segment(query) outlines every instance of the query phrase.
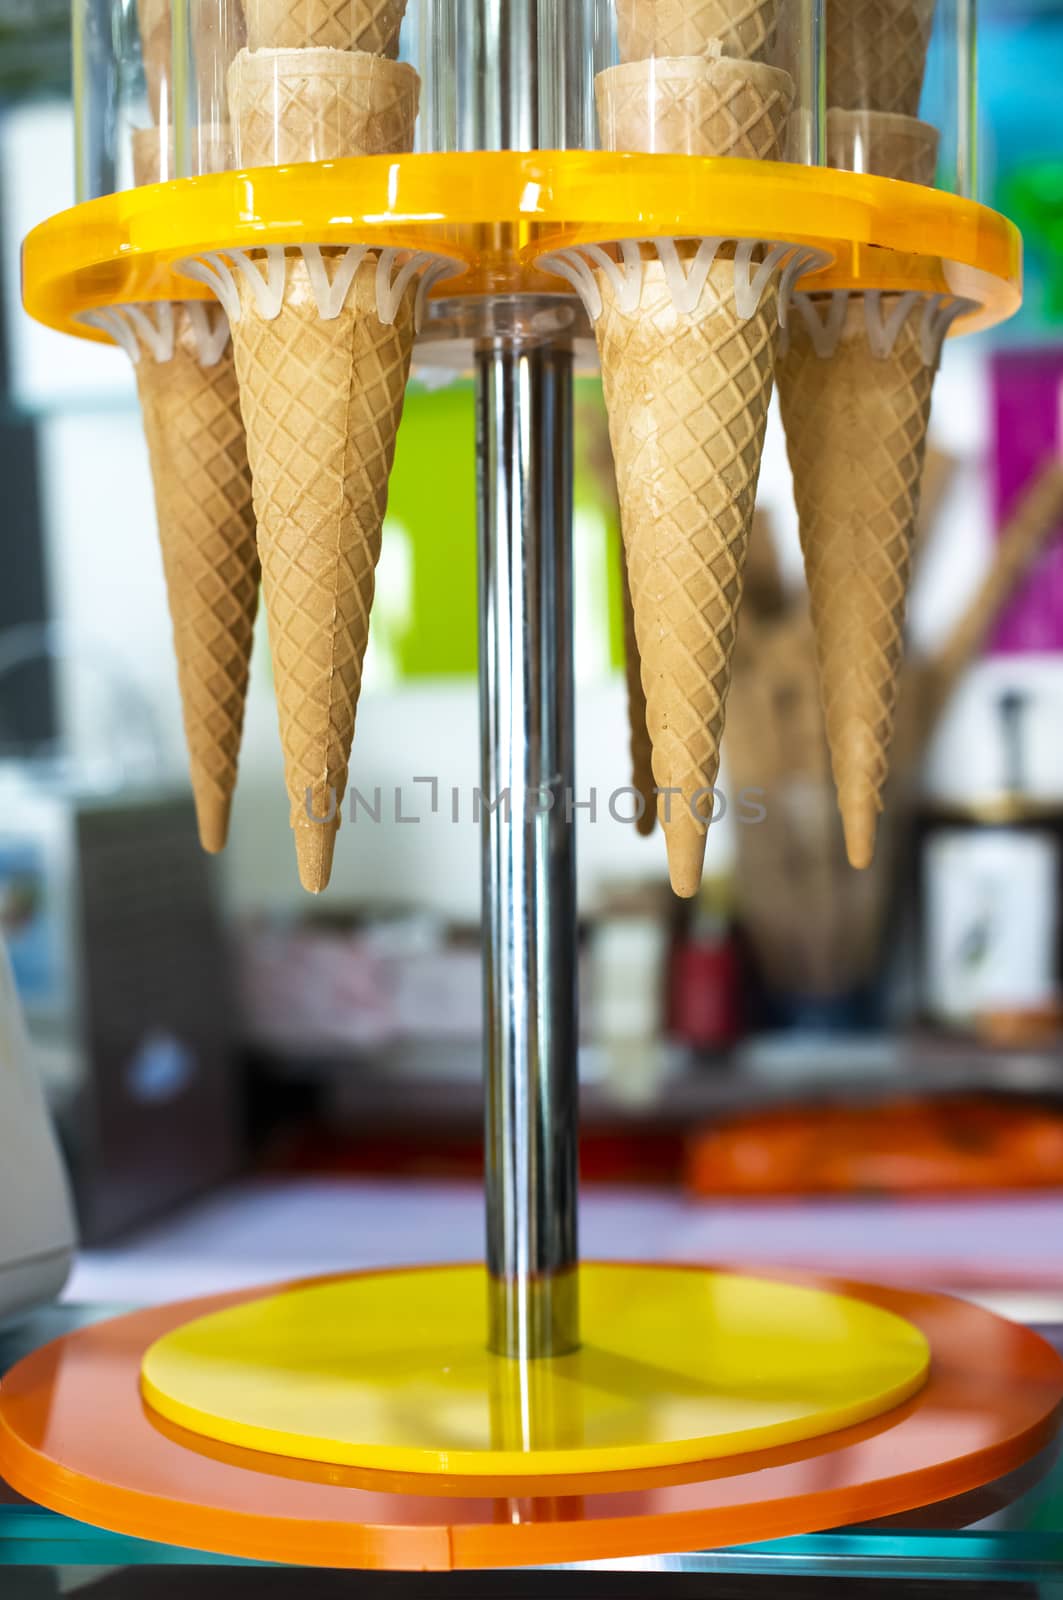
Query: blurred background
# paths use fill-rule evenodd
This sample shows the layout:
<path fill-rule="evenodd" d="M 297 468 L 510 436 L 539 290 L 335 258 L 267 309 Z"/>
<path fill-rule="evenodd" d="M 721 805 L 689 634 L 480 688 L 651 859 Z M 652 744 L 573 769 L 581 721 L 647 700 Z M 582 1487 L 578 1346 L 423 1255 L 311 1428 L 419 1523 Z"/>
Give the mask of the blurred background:
<path fill-rule="evenodd" d="M 996 1293 L 1051 1295 L 1063 1275 L 1063 447 L 1063 129 L 1057 109 L 1063 2 L 983 0 L 981 195 L 1020 221 L 1028 240 L 1027 308 L 997 335 L 952 345 L 937 389 L 896 775 L 875 870 L 856 876 L 845 865 L 819 714 L 792 490 L 781 427 L 773 416 L 706 888 L 689 908 L 669 895 L 661 834 L 644 841 L 632 824 L 623 605 L 613 472 L 598 384 L 578 385 L 575 556 L 583 1032 L 585 1247 L 589 1254 L 658 1253 L 780 1260 Z M 84 1298 L 145 1298 L 361 1261 L 478 1255 L 481 1104 L 476 566 L 472 386 L 448 373 L 421 370 L 409 395 L 394 475 L 352 780 L 331 891 L 317 904 L 296 881 L 264 626 L 259 629 L 231 847 L 214 863 L 197 850 L 148 464 L 131 368 L 122 352 L 63 338 L 32 323 L 20 309 L 19 244 L 34 223 L 74 203 L 68 7 L 64 0 L 0 0 L 0 919 L 75 1182 L 86 1249 L 70 1292 Z"/>

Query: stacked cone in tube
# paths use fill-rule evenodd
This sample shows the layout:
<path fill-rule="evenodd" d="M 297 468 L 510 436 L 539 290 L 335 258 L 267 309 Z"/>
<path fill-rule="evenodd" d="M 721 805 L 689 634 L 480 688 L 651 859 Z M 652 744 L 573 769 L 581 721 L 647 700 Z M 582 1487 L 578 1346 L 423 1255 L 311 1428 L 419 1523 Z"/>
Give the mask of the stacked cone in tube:
<path fill-rule="evenodd" d="M 609 272 L 596 274 L 603 307 L 596 328 L 619 491 L 623 533 L 660 816 L 665 831 L 673 889 L 684 898 L 696 895 L 700 883 L 719 760 L 743 577 L 771 389 L 777 305 L 774 289 L 766 292 L 757 313 L 743 321 L 734 298 L 735 262 L 724 253 L 715 260 L 694 311 L 677 311 L 667 270 L 659 259 L 644 248 L 637 304 L 631 310 L 621 304 Z M 604 147 L 777 159 L 792 102 L 792 79 L 762 64 L 722 57 L 718 41 L 705 41 L 697 56 L 626 63 L 598 79 L 599 116 Z"/>
<path fill-rule="evenodd" d="M 333 161 L 349 155 L 394 153 L 409 147 L 418 104 L 419 79 L 413 69 L 372 54 L 333 49 L 268 49 L 239 51 L 229 72 L 229 93 L 237 135 L 238 160 L 242 166 L 281 165 L 304 161 Z"/>
<path fill-rule="evenodd" d="M 940 138 L 936 129 L 928 123 L 900 114 L 832 109 L 827 112 L 827 165 L 845 170 L 859 171 L 925 186 L 933 185 Z"/>
<path fill-rule="evenodd" d="M 212 854 L 225 848 L 237 775 L 258 599 L 259 573 L 250 477 L 231 339 L 222 350 L 204 348 L 196 326 L 224 316 L 219 308 L 198 307 L 198 318 L 184 304 L 173 305 L 174 343 L 171 358 L 161 362 L 141 338 L 136 374 L 154 487 L 157 521 L 171 616 L 191 780 L 201 843 Z M 162 159 L 163 137 L 158 128 L 134 134 L 134 173 L 137 186 L 156 182 L 173 164 Z M 219 163 L 227 141 L 218 141 Z"/>
<path fill-rule="evenodd" d="M 241 277 L 241 315 L 234 329 L 237 370 L 247 434 L 287 786 L 301 882 L 312 893 L 328 885 L 348 774 L 390 474 L 412 352 L 414 328 L 412 285 L 391 324 L 381 321 L 376 294 L 377 257 L 370 253 L 359 267 L 339 316 L 322 318 L 304 257 L 289 253 L 280 315 L 269 317 Z M 262 48 L 240 52 L 230 72 L 230 106 L 243 165 L 391 153 L 411 149 L 420 83 L 412 69 L 369 52 L 279 45 L 327 9 L 294 0 L 287 6 L 248 5 L 249 34 Z M 365 39 L 370 20 L 387 12 L 397 29 L 402 6 L 347 2 L 330 9 L 349 39 Z M 263 18 L 269 14 L 276 32 L 263 38 Z"/>
<path fill-rule="evenodd" d="M 898 297 L 885 295 L 877 309 L 855 293 L 847 299 L 836 348 L 820 356 L 809 324 L 797 310 L 791 313 L 788 341 L 776 367 L 815 626 L 821 694 L 849 861 L 861 870 L 871 864 L 888 771 L 898 695 L 908 594 L 936 363 L 928 360 L 921 336 L 925 301 L 918 301 L 897 329 Z M 936 130 L 893 107 L 918 104 L 933 5 L 883 0 L 868 9 L 870 34 L 886 33 L 885 14 L 908 40 L 910 19 L 918 12 L 920 46 L 905 50 L 905 93 L 896 90 L 899 51 L 880 50 L 881 74 L 875 79 L 864 38 L 852 29 L 850 0 L 837 8 L 828 95 L 844 94 L 858 77 L 863 95 L 890 108 L 828 111 L 828 140 L 831 162 L 851 167 L 858 151 L 860 170 L 925 184 L 933 182 L 938 142 Z M 869 313 L 896 335 L 888 349 L 873 349 L 869 336 Z M 832 305 L 830 298 L 810 305 L 825 327 Z M 857 50 L 854 62 L 843 51 Z"/>
<path fill-rule="evenodd" d="M 367 53 L 393 59 L 397 56 L 401 26 L 408 0 L 244 0 L 247 25 L 247 44 L 252 51 L 268 48 L 287 49 L 326 48 Z"/>
<path fill-rule="evenodd" d="M 928 52 L 937 0 L 827 0 L 827 107 L 892 113 L 913 117 L 918 114 L 924 83 Z"/>
<path fill-rule="evenodd" d="M 755 61 L 766 59 L 774 43 L 779 20 L 780 0 L 616 0 L 620 55 L 624 62 L 697 56 L 719 47 L 725 55 Z"/>
<path fill-rule="evenodd" d="M 159 122 L 163 106 L 165 88 L 169 80 L 172 52 L 172 26 L 170 0 L 137 0 L 137 11 L 141 48 L 141 56 L 150 108 L 154 122 Z"/>

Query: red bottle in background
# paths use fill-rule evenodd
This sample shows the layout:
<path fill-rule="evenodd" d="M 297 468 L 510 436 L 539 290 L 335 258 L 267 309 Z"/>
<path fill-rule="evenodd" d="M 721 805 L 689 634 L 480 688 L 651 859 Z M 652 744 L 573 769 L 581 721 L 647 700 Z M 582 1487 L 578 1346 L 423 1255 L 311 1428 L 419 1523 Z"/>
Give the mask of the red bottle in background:
<path fill-rule="evenodd" d="M 731 913 L 730 886 L 725 880 L 707 880 L 686 927 L 680 931 L 673 950 L 670 991 L 670 1031 L 674 1040 L 700 1052 L 729 1049 L 744 1033 L 743 977 L 740 952 Z"/>

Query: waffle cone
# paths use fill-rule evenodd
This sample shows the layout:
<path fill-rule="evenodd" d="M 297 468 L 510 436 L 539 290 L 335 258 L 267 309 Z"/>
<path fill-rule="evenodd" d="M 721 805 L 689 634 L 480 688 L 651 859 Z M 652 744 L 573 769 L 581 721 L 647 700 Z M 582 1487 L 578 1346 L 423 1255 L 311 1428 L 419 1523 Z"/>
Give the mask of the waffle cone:
<path fill-rule="evenodd" d="M 186 309 L 177 305 L 175 355 L 161 364 L 143 349 L 136 371 L 154 484 L 158 523 L 173 629 L 192 785 L 203 847 L 213 853 L 224 847 L 236 781 L 259 583 L 250 478 L 231 344 L 216 366 L 202 367 Z"/>
<path fill-rule="evenodd" d="M 290 258 L 283 310 L 273 321 L 262 317 L 246 284 L 241 283 L 242 317 L 233 329 L 237 368 L 253 478 L 262 573 L 293 828 L 302 883 L 312 893 L 327 887 L 348 775 L 390 475 L 413 344 L 412 292 L 406 296 L 392 327 L 379 321 L 375 289 L 376 259 L 370 255 L 360 267 L 343 311 L 333 321 L 321 319 L 302 257 Z"/>
<path fill-rule="evenodd" d="M 870 865 L 886 779 L 898 697 L 906 609 L 935 369 L 927 365 L 921 345 L 919 315 L 908 316 L 887 359 L 876 358 L 870 349 L 862 298 L 852 297 L 837 352 L 827 360 L 818 356 L 804 320 L 793 316 L 788 352 L 778 362 L 779 391 L 793 474 L 816 637 L 821 692 L 834 773 L 850 862 L 859 869 Z"/>
<path fill-rule="evenodd" d="M 171 181 L 176 175 L 173 132 L 170 128 L 164 145 L 159 128 L 134 130 L 132 137 L 132 148 L 135 186 L 139 187 L 163 181 Z M 229 171 L 232 165 L 231 138 L 227 127 L 223 125 L 215 130 L 204 128 L 192 129 L 194 166 L 197 175 Z"/>
<path fill-rule="evenodd" d="M 161 115 L 164 87 L 168 84 L 171 74 L 172 44 L 171 0 L 137 0 L 137 11 L 141 48 L 141 55 L 149 104 L 154 121 L 158 123 Z"/>
<path fill-rule="evenodd" d="M 635 625 L 635 617 L 626 560 L 622 551 L 621 577 L 625 651 L 625 666 L 627 683 L 632 779 L 632 786 L 642 801 L 642 812 L 637 822 L 637 831 L 645 838 L 653 834 L 657 820 L 657 798 L 655 793 L 653 773 L 653 749 L 647 721 L 647 706 Z"/>
<path fill-rule="evenodd" d="M 276 48 L 282 49 L 321 48 L 366 52 L 393 59 L 398 55 L 399 35 L 408 0 L 245 0 L 249 47 L 253 50 Z"/>
<path fill-rule="evenodd" d="M 719 759 L 743 579 L 771 391 L 776 294 L 768 291 L 757 314 L 744 322 L 734 303 L 734 262 L 720 257 L 714 262 L 695 310 L 677 312 L 667 272 L 659 260 L 643 260 L 638 306 L 622 309 L 609 273 L 598 270 L 602 309 L 596 328 L 621 509 L 624 542 L 660 818 L 666 835 L 672 884 L 677 895 L 693 898 L 700 884 Z M 758 64 L 722 59 L 716 50 L 709 59 L 636 61 L 600 74 L 596 86 L 603 146 L 770 160 L 780 156 L 794 89 L 789 75 Z"/>
<path fill-rule="evenodd" d="M 230 110 L 236 135 L 238 163 L 243 167 L 337 160 L 352 156 L 403 152 L 412 149 L 421 82 L 414 68 L 367 53 L 325 49 L 241 50 L 234 59 L 229 76 Z"/>
<path fill-rule="evenodd" d="M 707 54 L 717 43 L 725 54 L 749 61 L 765 59 L 773 47 L 778 24 L 780 0 L 692 0 L 615 0 L 621 61 L 626 62 L 642 61 L 655 57 L 689 57 Z"/>
<path fill-rule="evenodd" d="M 615 461 L 637 644 L 641 661 L 659 813 L 666 835 L 673 889 L 685 898 L 698 891 L 716 780 L 745 564 L 771 388 L 776 298 L 769 292 L 756 316 L 743 322 L 734 306 L 733 261 L 717 260 L 695 313 L 678 313 L 661 262 L 644 261 L 639 305 L 632 313 L 619 308 L 607 273 L 599 276 L 604 305 L 597 332 Z"/>
<path fill-rule="evenodd" d="M 793 81 L 787 73 L 763 65 L 726 58 L 715 53 L 705 59 L 679 58 L 634 61 L 602 72 L 595 81 L 602 148 L 618 151 L 723 156 L 750 159 L 780 159 L 793 96 Z"/>
<path fill-rule="evenodd" d="M 264 317 L 246 281 L 240 279 L 241 316 L 233 331 L 251 469 L 286 776 L 301 882 L 314 894 L 327 887 L 348 775 L 390 475 L 414 341 L 413 288 L 405 296 L 392 326 L 380 321 L 376 296 L 377 258 L 362 261 L 339 317 L 322 319 L 302 256 L 288 258 L 284 298 L 277 317 Z M 319 48 L 240 51 L 229 73 L 230 110 L 244 164 L 318 161 L 412 149 L 420 81 L 413 69 L 368 53 Z"/>
<path fill-rule="evenodd" d="M 835 780 L 852 866 L 866 869 L 872 860 L 895 723 L 903 649 L 903 635 L 936 366 L 928 368 L 921 348 L 918 317 L 909 315 L 889 357 L 877 360 L 869 347 L 863 300 L 852 296 L 837 353 L 825 360 L 816 356 L 806 324 L 794 315 L 789 350 L 776 367 L 813 609 L 822 697 Z M 881 176 L 932 182 L 938 147 L 937 129 L 901 115 L 833 112 L 828 115 L 828 138 L 847 138 L 853 124 L 863 131 L 866 153 Z"/>
<path fill-rule="evenodd" d="M 827 106 L 917 116 L 921 101 L 936 0 L 827 0 Z"/>
<path fill-rule="evenodd" d="M 909 116 L 883 112 L 831 109 L 827 115 L 827 166 L 882 176 L 927 186 L 934 185 L 940 140 L 939 131 L 931 125 Z"/>

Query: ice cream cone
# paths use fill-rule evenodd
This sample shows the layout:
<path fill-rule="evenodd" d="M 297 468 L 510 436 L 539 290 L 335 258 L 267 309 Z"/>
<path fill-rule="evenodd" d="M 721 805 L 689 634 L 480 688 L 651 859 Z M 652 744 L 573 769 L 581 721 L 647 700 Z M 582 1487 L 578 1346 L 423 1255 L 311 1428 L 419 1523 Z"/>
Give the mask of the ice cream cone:
<path fill-rule="evenodd" d="M 225 846 L 237 774 L 259 582 L 250 479 L 231 342 L 215 364 L 205 365 L 188 307 L 174 306 L 175 342 L 173 358 L 161 363 L 142 343 L 137 378 L 154 484 L 158 523 L 174 636 L 192 783 L 202 846 L 213 854 Z"/>
<path fill-rule="evenodd" d="M 238 766 L 259 582 L 250 477 L 231 340 L 219 353 L 203 349 L 198 328 L 209 321 L 209 311 L 178 304 L 172 308 L 174 338 L 172 358 L 161 362 L 140 336 L 137 378 L 155 493 L 157 517 L 172 621 L 192 785 L 202 846 L 213 854 L 225 847 Z M 154 128 L 134 131 L 132 144 L 135 182 L 138 186 L 173 177 L 173 134 Z M 225 170 L 228 139 L 204 134 L 204 170 Z"/>
<path fill-rule="evenodd" d="M 136 0 L 141 46 L 141 55 L 149 103 L 154 121 L 159 122 L 163 106 L 163 91 L 171 77 L 172 43 L 171 0 Z"/>
<path fill-rule="evenodd" d="M 175 173 L 173 133 L 171 129 L 164 145 L 159 128 L 134 130 L 132 137 L 134 180 L 136 187 L 174 179 Z M 231 134 L 224 124 L 215 129 L 190 128 L 196 175 L 229 171 L 232 165 L 232 149 Z"/>
<path fill-rule="evenodd" d="M 927 186 L 934 184 L 940 139 L 938 129 L 912 117 L 892 113 L 833 109 L 827 113 L 827 165 L 844 170 L 877 175 Z"/>
<path fill-rule="evenodd" d="M 378 257 L 370 253 L 359 266 L 339 315 L 323 319 L 303 256 L 288 256 L 283 300 L 275 317 L 265 313 L 243 277 L 240 281 L 241 314 L 233 332 L 251 467 L 287 784 L 301 882 L 315 894 L 327 886 L 346 787 L 392 461 L 412 352 L 414 285 L 407 288 L 392 324 L 382 322 L 377 297 Z M 230 106 L 247 162 L 322 160 L 411 149 L 420 83 L 413 69 L 366 53 L 317 49 L 241 52 L 230 73 Z"/>
<path fill-rule="evenodd" d="M 703 155 L 723 155 L 747 159 L 779 159 L 793 97 L 793 80 L 784 71 L 720 56 L 718 46 L 705 58 L 663 58 L 630 62 L 600 73 L 595 84 L 602 147 L 614 151 Z"/>
<path fill-rule="evenodd" d="M 836 353 L 826 359 L 818 355 L 809 328 L 800 315 L 792 314 L 788 349 L 778 366 L 780 397 L 792 468 L 816 634 L 821 694 L 849 857 L 853 867 L 866 868 L 872 861 L 896 713 L 912 552 L 936 365 L 928 365 L 922 346 L 920 314 L 908 315 L 887 358 L 874 355 L 869 341 L 863 298 L 851 297 Z M 882 311 L 887 319 L 897 302 L 887 298 Z"/>
<path fill-rule="evenodd" d="M 397 153 L 411 148 L 418 105 L 420 80 L 413 68 L 369 53 L 326 49 L 240 50 L 229 72 L 229 96 L 239 164 L 244 167 L 336 160 L 355 155 Z"/>
<path fill-rule="evenodd" d="M 625 664 L 628 698 L 632 787 L 640 797 L 642 809 L 636 824 L 638 833 L 647 838 L 655 831 L 657 819 L 657 803 L 652 766 L 653 750 L 648 726 L 646 696 L 642 678 L 642 666 L 635 629 L 635 619 L 626 559 L 622 550 L 620 561 L 624 626 Z"/>
<path fill-rule="evenodd" d="M 870 866 L 889 765 L 903 653 L 903 636 L 936 362 L 928 362 L 921 338 L 923 301 L 909 311 L 888 350 L 872 350 L 864 298 L 850 296 L 835 351 L 817 355 L 812 326 L 795 311 L 791 317 L 788 347 L 776 366 L 816 632 L 822 698 L 849 858 L 855 868 Z M 833 112 L 830 121 L 831 137 L 848 140 L 852 125 L 867 127 L 868 159 L 886 177 L 933 175 L 938 133 L 926 124 L 892 115 Z M 883 327 L 897 314 L 897 297 L 883 297 L 881 313 Z"/>
<path fill-rule="evenodd" d="M 827 105 L 833 107 L 895 113 L 913 117 L 918 115 L 937 0 L 827 0 Z"/>
<path fill-rule="evenodd" d="M 245 0 L 249 46 L 252 50 L 313 48 L 320 47 L 367 52 L 394 59 L 398 54 L 399 36 L 408 0 Z"/>
<path fill-rule="evenodd" d="M 289 257 L 283 310 L 274 320 L 261 317 L 245 282 L 241 286 L 242 315 L 233 332 L 253 476 L 260 554 L 291 814 L 301 879 L 308 891 L 319 892 L 327 885 L 346 786 L 395 441 L 402 410 L 413 342 L 412 294 L 407 294 L 391 327 L 380 322 L 376 299 L 376 257 L 369 256 L 360 267 L 340 316 L 322 320 L 303 258 Z"/>
<path fill-rule="evenodd" d="M 653 754 L 652 763 L 675 893 L 692 898 L 700 885 L 708 821 L 711 817 L 744 568 L 771 391 L 776 299 L 769 291 L 756 315 L 743 322 L 734 304 L 734 262 L 722 258 L 713 265 L 695 313 L 677 313 L 664 267 L 657 261 L 644 261 L 638 306 L 631 311 L 620 308 L 606 273 L 599 280 L 604 304 L 597 331 L 616 466 L 629 577 Z"/>
<path fill-rule="evenodd" d="M 654 57 L 687 57 L 703 55 L 718 41 L 724 54 L 747 60 L 764 60 L 773 46 L 777 28 L 780 0 L 616 0 L 620 53 L 622 62 L 642 61 Z"/>
<path fill-rule="evenodd" d="M 134 130 L 132 136 L 132 149 L 135 185 L 139 187 L 170 180 L 174 177 L 173 164 L 173 140 L 171 135 L 164 147 L 158 128 Z"/>
<path fill-rule="evenodd" d="M 665 831 L 673 889 L 684 898 L 696 895 L 700 883 L 719 758 L 743 578 L 771 390 L 777 295 L 768 288 L 756 313 L 744 321 L 735 302 L 735 261 L 721 255 L 712 263 L 694 309 L 677 311 L 673 278 L 661 259 L 643 258 L 637 305 L 621 304 L 614 276 L 602 269 L 596 274 L 603 307 L 596 328 L 619 491 L 622 524 L 660 817 Z M 615 148 L 673 150 L 774 159 L 780 153 L 794 86 L 787 75 L 756 64 L 714 56 L 707 60 L 659 60 L 623 65 L 599 76 L 596 90 L 604 145 Z"/>

